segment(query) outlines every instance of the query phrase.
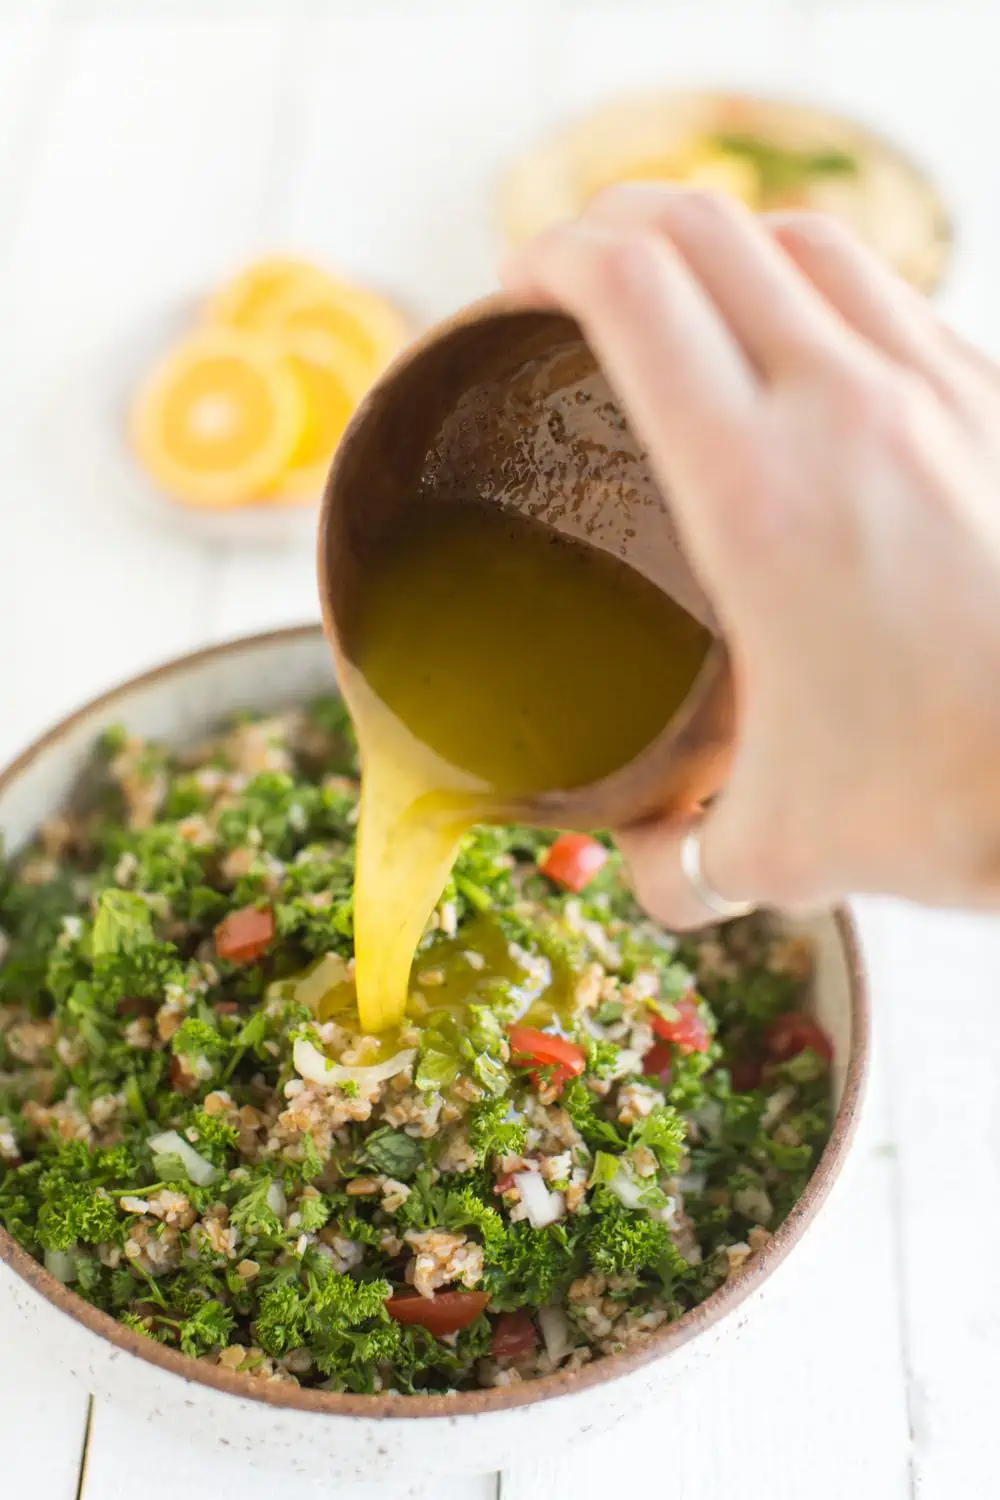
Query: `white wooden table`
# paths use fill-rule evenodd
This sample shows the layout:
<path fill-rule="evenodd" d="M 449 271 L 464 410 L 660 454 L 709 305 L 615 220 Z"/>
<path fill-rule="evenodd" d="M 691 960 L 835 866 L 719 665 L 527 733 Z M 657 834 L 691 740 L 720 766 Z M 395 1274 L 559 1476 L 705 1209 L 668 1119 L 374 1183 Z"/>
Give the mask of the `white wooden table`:
<path fill-rule="evenodd" d="M 135 349 L 181 304 L 257 251 L 289 247 L 315 253 L 386 285 L 428 319 L 489 287 L 496 248 L 490 213 L 495 176 L 512 151 L 567 113 L 631 84 L 702 83 L 773 89 L 848 107 L 905 141 L 937 171 L 956 213 L 960 248 L 944 303 L 963 330 L 1000 354 L 1000 11 L 992 0 L 771 0 L 525 1 L 339 5 L 155 0 L 0 0 L 0 711 L 0 759 L 83 698 L 156 660 L 232 634 L 316 615 L 310 540 L 256 550 L 204 541 L 156 523 L 120 442 L 120 406 Z M 1000 1488 L 1000 1280 L 995 1269 L 1000 1232 L 1000 926 L 959 917 L 930 917 L 879 904 L 864 911 L 876 1000 L 877 1053 L 867 1111 L 849 1178 L 799 1255 L 799 1274 L 733 1353 L 692 1377 L 655 1419 L 530 1467 L 443 1487 L 414 1475 L 412 1485 L 362 1491 L 389 1500 L 500 1496 L 512 1500 L 650 1493 L 668 1500 L 905 1500 L 979 1500 Z M 87 1471 L 80 1477 L 90 1394 L 53 1378 L 12 1338 L 0 1304 L 0 1495 L 59 1500 L 273 1495 L 273 1481 L 181 1451 L 102 1405 L 91 1411 Z M 320 1493 L 283 1483 L 283 1500 Z"/>

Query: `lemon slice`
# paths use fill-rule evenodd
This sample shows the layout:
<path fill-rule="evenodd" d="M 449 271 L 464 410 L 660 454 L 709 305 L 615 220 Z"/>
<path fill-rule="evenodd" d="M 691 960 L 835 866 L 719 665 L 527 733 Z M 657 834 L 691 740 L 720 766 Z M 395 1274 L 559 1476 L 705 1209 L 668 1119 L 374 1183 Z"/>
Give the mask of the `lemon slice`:
<path fill-rule="evenodd" d="M 754 208 L 760 207 L 760 191 L 758 175 L 751 162 L 743 158 L 728 156 L 716 148 L 711 140 L 692 135 L 668 151 L 661 150 L 650 155 L 637 148 L 636 156 L 581 164 L 579 190 L 582 203 L 603 188 L 621 182 L 671 181 L 725 192 Z"/>
<path fill-rule="evenodd" d="M 280 349 L 252 334 L 231 327 L 200 331 L 176 345 L 140 388 L 131 413 L 131 438 L 138 457 L 155 481 L 174 498 L 192 506 L 226 508 L 248 503 L 273 487 L 301 441 L 306 424 L 306 407 L 300 381 Z"/>
<path fill-rule="evenodd" d="M 304 282 L 289 285 L 270 300 L 262 326 L 274 335 L 322 334 L 334 339 L 367 365 L 371 380 L 387 365 L 407 340 L 408 330 L 402 315 L 389 301 L 368 289 L 350 283 L 328 279 L 322 284 Z"/>
<path fill-rule="evenodd" d="M 335 284 L 325 271 L 307 260 L 293 257 L 270 257 L 253 263 L 225 283 L 208 301 L 204 309 L 207 322 L 255 330 L 267 320 L 274 301 L 293 289 L 311 286 L 316 289 Z"/>
<path fill-rule="evenodd" d="M 311 332 L 287 335 L 283 345 L 284 357 L 299 385 L 305 409 L 305 422 L 297 443 L 280 478 L 276 491 L 265 498 L 280 503 L 306 502 L 319 499 L 336 446 L 351 415 L 370 384 L 369 366 L 351 348 L 326 334 Z"/>

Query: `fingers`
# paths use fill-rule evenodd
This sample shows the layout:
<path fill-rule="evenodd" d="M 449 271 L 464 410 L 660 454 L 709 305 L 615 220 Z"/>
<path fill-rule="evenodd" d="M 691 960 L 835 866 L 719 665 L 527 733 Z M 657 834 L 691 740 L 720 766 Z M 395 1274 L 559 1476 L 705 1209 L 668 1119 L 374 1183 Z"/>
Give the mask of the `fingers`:
<path fill-rule="evenodd" d="M 756 367 L 768 379 L 817 360 L 857 358 L 857 344 L 827 303 L 776 244 L 763 222 L 740 204 L 720 194 L 690 191 L 653 183 L 622 185 L 599 194 L 587 208 L 586 218 L 622 233 L 655 233 L 674 245 L 699 281 Z"/>
<path fill-rule="evenodd" d="M 683 841 L 693 824 L 666 824 L 656 821 L 617 831 L 615 838 L 627 865 L 633 889 L 640 905 L 654 919 L 673 930 L 686 930 L 708 924 L 716 919 L 697 897 L 682 871 L 681 852 Z"/>
<path fill-rule="evenodd" d="M 720 918 L 697 888 L 699 871 L 687 875 L 682 852 L 685 839 L 694 828 L 699 832 L 700 880 L 721 901 L 804 913 L 829 906 L 856 889 L 883 888 L 857 884 L 826 834 L 822 818 L 810 820 L 808 828 L 792 809 L 803 805 L 799 795 L 789 800 L 782 791 L 780 754 L 762 752 L 752 757 L 742 753 L 723 793 L 699 813 L 653 820 L 616 830 L 614 836 L 628 867 L 636 897 L 645 910 L 670 929 L 685 930 L 719 922 Z"/>
<path fill-rule="evenodd" d="M 754 872 L 755 854 L 753 844 L 739 828 L 738 813 L 730 792 L 703 814 L 680 820 L 656 820 L 619 830 L 614 836 L 627 863 L 637 900 L 650 915 L 673 930 L 685 930 L 717 922 L 719 918 L 696 891 L 684 869 L 682 850 L 686 837 L 696 826 L 699 830 L 702 878 L 718 897 L 735 902 L 759 902 L 768 895 L 762 882 L 758 887 Z"/>
<path fill-rule="evenodd" d="M 618 185 L 597 195 L 587 208 L 583 220 L 624 235 L 649 234 L 668 240 L 685 260 L 756 369 L 772 380 L 805 361 L 856 359 L 866 343 L 899 364 L 918 371 L 940 394 L 951 395 L 967 361 L 953 359 L 958 350 L 946 336 L 929 303 L 838 221 L 824 214 L 796 211 L 757 217 L 722 195 L 651 183 Z"/>
<path fill-rule="evenodd" d="M 623 234 L 582 221 L 554 229 L 508 260 L 502 272 L 505 285 L 565 309 L 575 316 L 592 339 L 623 399 L 631 405 L 637 401 L 673 428 L 670 441 L 681 441 L 690 421 L 706 416 L 731 417 L 748 410 L 756 386 L 751 370 L 716 309 L 668 242 L 650 233 Z"/>
<path fill-rule="evenodd" d="M 948 381 L 951 365 L 942 329 L 929 303 L 839 222 L 825 215 L 798 212 L 766 216 L 775 241 L 845 322 L 871 344 L 895 362 L 918 372 L 937 388 Z"/>

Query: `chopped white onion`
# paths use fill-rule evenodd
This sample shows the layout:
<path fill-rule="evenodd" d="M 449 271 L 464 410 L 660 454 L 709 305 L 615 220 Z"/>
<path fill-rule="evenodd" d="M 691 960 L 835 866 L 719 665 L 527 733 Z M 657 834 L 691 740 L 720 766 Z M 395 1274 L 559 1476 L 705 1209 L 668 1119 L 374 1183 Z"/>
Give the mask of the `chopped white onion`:
<path fill-rule="evenodd" d="M 149 1143 L 153 1151 L 158 1155 L 175 1155 L 181 1159 L 189 1179 L 198 1186 L 206 1186 L 214 1182 L 220 1173 L 214 1165 L 201 1155 L 176 1131 L 166 1131 L 153 1136 Z"/>
<path fill-rule="evenodd" d="M 723 1110 L 721 1102 L 714 1099 L 710 1099 L 698 1109 L 692 1112 L 691 1118 L 705 1137 L 712 1141 L 716 1140 L 720 1137 L 723 1126 Z"/>
<path fill-rule="evenodd" d="M 350 1081 L 365 1089 L 372 1087 L 403 1071 L 412 1064 L 416 1057 L 416 1049 L 406 1049 L 381 1063 L 369 1066 L 348 1066 L 335 1063 L 324 1055 L 313 1043 L 304 1038 L 298 1038 L 293 1045 L 293 1064 L 299 1075 L 310 1081 L 331 1087 Z"/>
<path fill-rule="evenodd" d="M 526 1171 L 513 1174 L 513 1180 L 531 1226 L 535 1229 L 540 1229 L 558 1221 L 565 1214 L 565 1201 L 562 1193 L 549 1190 L 541 1176 L 537 1172 Z"/>
<path fill-rule="evenodd" d="M 326 994 L 337 985 L 346 981 L 348 977 L 346 961 L 337 953 L 328 953 L 321 958 L 316 966 L 294 982 L 294 995 L 296 1000 L 310 1009 L 315 1009 Z"/>
<path fill-rule="evenodd" d="M 606 1030 L 594 1020 L 589 1012 L 583 1011 L 579 1018 L 581 1027 L 594 1039 L 600 1041 L 604 1041 L 608 1040 Z"/>
<path fill-rule="evenodd" d="M 612 1081 L 642 1072 L 642 1053 L 631 1047 L 621 1047 L 618 1051 L 613 1068 L 604 1075 Z M 602 1042 L 609 1040 L 607 1030 L 596 1022 L 590 1015 L 585 1012 L 580 1016 L 580 1025 L 595 1041 Z"/>
<path fill-rule="evenodd" d="M 779 1120 L 796 1098 L 796 1091 L 793 1087 L 785 1086 L 776 1090 L 768 1099 L 760 1120 L 761 1129 L 770 1130 Z"/>
<path fill-rule="evenodd" d="M 69 1284 L 77 1279 L 77 1274 L 75 1257 L 67 1250 L 46 1250 L 44 1256 L 44 1264 L 46 1269 L 55 1279 L 64 1284 Z"/>
<path fill-rule="evenodd" d="M 608 1184 L 609 1189 L 625 1207 L 631 1210 L 645 1212 L 650 1219 L 676 1227 L 676 1217 L 677 1201 L 674 1197 L 665 1196 L 665 1201 L 658 1206 L 651 1206 L 642 1202 L 645 1191 L 653 1184 L 647 1182 L 641 1184 L 620 1169 Z"/>
<path fill-rule="evenodd" d="M 268 1206 L 280 1219 L 284 1220 L 287 1210 L 287 1203 L 286 1196 L 281 1183 L 274 1180 L 269 1186 L 266 1196 L 266 1202 Z"/>
<path fill-rule="evenodd" d="M 677 1215 L 679 1206 L 676 1197 L 668 1195 L 665 1202 L 662 1206 L 648 1210 L 650 1218 L 657 1222 L 665 1223 L 673 1230 L 678 1229 L 679 1223 Z"/>
<path fill-rule="evenodd" d="M 558 1364 L 570 1350 L 572 1346 L 569 1334 L 568 1320 L 563 1310 L 557 1307 L 541 1307 L 537 1315 L 547 1353 L 554 1364 Z"/>
<path fill-rule="evenodd" d="M 622 1203 L 626 1208 L 637 1210 L 643 1207 L 641 1200 L 643 1189 L 620 1168 L 608 1184 L 609 1189 Z"/>
<path fill-rule="evenodd" d="M 682 1194 L 692 1193 L 699 1194 L 704 1193 L 707 1182 L 707 1175 L 702 1172 L 693 1172 L 677 1179 L 677 1186 Z"/>

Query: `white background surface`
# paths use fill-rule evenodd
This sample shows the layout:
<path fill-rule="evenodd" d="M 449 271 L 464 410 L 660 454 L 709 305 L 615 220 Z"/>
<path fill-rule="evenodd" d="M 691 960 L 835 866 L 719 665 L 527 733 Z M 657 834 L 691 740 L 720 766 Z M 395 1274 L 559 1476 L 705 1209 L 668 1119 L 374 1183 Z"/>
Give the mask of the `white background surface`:
<path fill-rule="evenodd" d="M 159 659 L 238 632 L 315 617 L 311 538 L 253 549 L 214 542 L 163 522 L 121 446 L 121 409 L 133 369 L 186 302 L 255 252 L 287 248 L 311 252 L 384 285 L 427 320 L 490 287 L 497 246 L 490 215 L 496 174 L 512 153 L 565 114 L 630 84 L 720 84 L 769 89 L 847 107 L 906 143 L 938 174 L 958 222 L 958 257 L 942 305 L 962 330 L 1000 355 L 1000 9 L 990 0 L 730 1 L 532 0 L 300 4 L 0 1 L 0 760 L 84 698 Z M 660 1500 L 978 1500 L 1000 1489 L 1000 1311 L 999 928 L 993 923 L 909 913 L 884 904 L 864 911 L 875 996 L 877 1047 L 869 1104 L 849 1177 L 805 1246 L 784 1295 L 729 1356 L 699 1372 L 652 1421 L 527 1467 L 449 1487 L 427 1482 L 361 1491 L 375 1500 L 652 1496 Z M 94 1410 L 87 1474 L 79 1485 L 88 1392 L 63 1386 L 11 1340 L 0 1305 L 0 1495 L 38 1500 L 201 1500 L 223 1494 L 272 1500 L 275 1481 L 174 1449 L 107 1408 Z M 282 1500 L 321 1493 L 284 1483 Z"/>

